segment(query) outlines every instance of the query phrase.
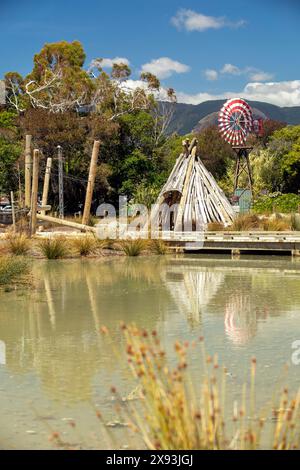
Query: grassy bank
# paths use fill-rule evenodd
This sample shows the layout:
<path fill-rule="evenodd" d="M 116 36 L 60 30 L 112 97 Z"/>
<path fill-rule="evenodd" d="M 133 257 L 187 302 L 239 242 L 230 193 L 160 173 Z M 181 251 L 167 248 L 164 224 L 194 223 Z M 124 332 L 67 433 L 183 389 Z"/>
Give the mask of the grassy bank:
<path fill-rule="evenodd" d="M 17 284 L 26 284 L 29 280 L 30 269 L 28 260 L 20 257 L 12 256 L 0 256 L 0 286 L 5 286 Z"/>

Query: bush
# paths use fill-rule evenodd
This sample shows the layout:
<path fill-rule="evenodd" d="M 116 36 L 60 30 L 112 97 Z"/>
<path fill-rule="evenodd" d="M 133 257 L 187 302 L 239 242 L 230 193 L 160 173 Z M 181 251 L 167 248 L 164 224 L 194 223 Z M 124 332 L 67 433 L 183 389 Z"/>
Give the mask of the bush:
<path fill-rule="evenodd" d="M 243 215 L 238 215 L 234 220 L 232 225 L 229 228 L 230 231 L 247 231 L 260 228 L 259 227 L 259 223 L 260 223 L 259 219 L 256 215 L 246 214 L 241 214 Z"/>
<path fill-rule="evenodd" d="M 9 233 L 6 238 L 8 247 L 10 252 L 15 255 L 19 256 L 23 256 L 27 254 L 29 252 L 30 246 L 30 241 L 26 234 L 18 233 Z"/>
<path fill-rule="evenodd" d="M 69 250 L 68 247 L 66 239 L 62 237 L 57 237 L 59 238 L 46 238 L 41 240 L 38 244 L 39 247 L 42 254 L 48 259 L 57 259 L 65 257 L 68 253 Z"/>
<path fill-rule="evenodd" d="M 256 213 L 271 213 L 275 212 L 286 213 L 292 213 L 297 212 L 300 205 L 300 196 L 292 193 L 288 194 L 283 194 L 279 192 L 260 197 L 253 205 L 253 211 Z"/>
<path fill-rule="evenodd" d="M 155 254 L 159 255 L 163 255 L 167 253 L 168 249 L 166 245 L 163 240 L 157 239 L 156 240 L 152 240 L 150 243 L 150 250 Z"/>
<path fill-rule="evenodd" d="M 135 239 L 137 240 L 129 240 L 123 241 L 120 245 L 120 246 L 122 250 L 126 255 L 127 256 L 139 256 L 143 250 L 144 250 L 146 245 L 144 240 L 140 239 Z"/>
<path fill-rule="evenodd" d="M 29 273 L 29 266 L 28 261 L 19 257 L 18 258 L 11 256 L 0 257 L 0 285 L 6 285 L 13 282 L 24 282 L 24 276 Z"/>
<path fill-rule="evenodd" d="M 263 220 L 261 226 L 262 226 L 262 230 L 268 231 L 272 231 L 276 232 L 281 231 L 286 231 L 291 230 L 291 223 L 287 220 L 285 220 L 281 218 L 274 218 L 270 219 L 267 219 Z"/>
<path fill-rule="evenodd" d="M 77 238 L 73 241 L 73 245 L 75 249 L 80 255 L 81 256 L 87 256 L 95 251 L 96 247 L 97 247 L 97 243 L 94 237 L 87 235 L 86 236 Z"/>

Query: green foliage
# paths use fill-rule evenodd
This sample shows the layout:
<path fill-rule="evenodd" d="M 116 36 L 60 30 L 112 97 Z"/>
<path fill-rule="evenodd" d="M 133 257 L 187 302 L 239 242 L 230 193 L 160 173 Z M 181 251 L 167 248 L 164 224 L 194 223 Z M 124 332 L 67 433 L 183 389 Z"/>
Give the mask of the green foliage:
<path fill-rule="evenodd" d="M 137 204 L 141 204 L 145 205 L 148 209 L 152 207 L 150 206 L 155 203 L 159 194 L 161 188 L 161 184 L 157 181 L 155 183 L 149 184 L 145 182 L 140 183 L 135 189 L 133 193 L 133 197 L 131 201 L 132 203 Z"/>
<path fill-rule="evenodd" d="M 202 131 L 198 134 L 196 136 L 198 140 L 198 147 L 201 158 L 206 167 L 216 178 L 220 179 L 225 175 L 227 167 L 229 161 L 233 159 L 235 155 L 230 145 L 224 141 L 219 132 L 217 126 L 210 126 Z"/>
<path fill-rule="evenodd" d="M 292 213 L 297 212 L 300 205 L 300 196 L 295 194 L 282 194 L 279 192 L 263 196 L 256 200 L 253 206 L 253 211 L 257 213 L 270 213 L 274 212 L 287 213 Z"/>
<path fill-rule="evenodd" d="M 0 136 L 0 192 L 9 193 L 9 191 L 18 188 L 18 182 L 16 172 L 14 167 L 16 162 L 20 155 L 21 151 L 21 147 L 19 143 L 10 142 L 9 140 L 5 138 Z"/>
<path fill-rule="evenodd" d="M 16 128 L 16 113 L 12 111 L 8 110 L 4 110 L 0 112 L 0 130 L 4 129 L 15 130 Z"/>

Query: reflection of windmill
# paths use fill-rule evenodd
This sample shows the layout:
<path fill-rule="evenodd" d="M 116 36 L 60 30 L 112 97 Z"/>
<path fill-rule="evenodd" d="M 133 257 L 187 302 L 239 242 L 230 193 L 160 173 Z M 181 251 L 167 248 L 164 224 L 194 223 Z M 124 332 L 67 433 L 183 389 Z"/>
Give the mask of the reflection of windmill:
<path fill-rule="evenodd" d="M 246 175 L 246 184 L 244 191 L 249 190 L 252 195 L 253 182 L 249 158 L 249 154 L 252 149 L 253 148 L 246 145 L 246 141 L 249 134 L 253 128 L 253 120 L 252 109 L 246 101 L 240 98 L 234 98 L 228 100 L 223 106 L 220 111 L 218 120 L 219 126 L 219 130 L 224 140 L 230 144 L 236 152 L 237 156 L 234 183 L 234 191 L 235 193 L 239 186 L 239 180 L 242 175 Z"/>
<path fill-rule="evenodd" d="M 166 272 L 164 275 L 164 282 L 166 285 L 179 310 L 184 311 L 187 317 L 193 324 L 201 322 L 201 311 L 211 300 L 224 280 L 224 274 L 220 272 L 213 272 L 202 267 L 200 268 L 194 269 L 190 267 L 174 266 L 172 267 L 168 267 Z"/>

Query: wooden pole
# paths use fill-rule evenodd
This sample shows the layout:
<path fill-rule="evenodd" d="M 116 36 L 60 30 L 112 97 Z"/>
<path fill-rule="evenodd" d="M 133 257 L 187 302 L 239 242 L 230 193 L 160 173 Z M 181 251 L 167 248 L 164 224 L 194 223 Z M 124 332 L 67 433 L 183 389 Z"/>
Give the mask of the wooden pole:
<path fill-rule="evenodd" d="M 25 207 L 29 208 L 30 206 L 31 208 L 31 185 L 32 165 L 31 146 L 32 136 L 30 135 L 26 135 L 25 148 Z"/>
<path fill-rule="evenodd" d="M 38 194 L 38 190 L 39 168 L 39 150 L 35 148 L 33 155 L 33 176 L 32 183 L 31 206 L 31 217 L 30 232 L 31 236 L 35 234 L 36 233 L 37 219 L 37 210 Z"/>
<path fill-rule="evenodd" d="M 62 226 L 71 227 L 80 231 L 96 233 L 97 229 L 94 227 L 89 226 L 70 221 L 66 220 L 67 219 L 62 219 L 55 217 L 39 214 L 38 217 L 41 220 L 55 224 L 62 225 Z"/>
<path fill-rule="evenodd" d="M 14 198 L 14 194 L 12 190 L 11 192 L 11 200 L 12 214 L 13 230 L 16 231 L 16 224 L 15 209 Z"/>
<path fill-rule="evenodd" d="M 97 163 L 100 145 L 100 141 L 94 141 L 93 151 L 92 154 L 90 166 L 88 183 L 87 187 L 85 203 L 83 216 L 82 220 L 82 224 L 84 225 L 88 225 L 89 220 L 93 193 L 95 182 L 96 173 L 97 167 Z"/>
<path fill-rule="evenodd" d="M 50 156 L 47 160 L 45 173 L 43 190 L 42 201 L 42 205 L 43 207 L 47 205 L 49 188 L 50 179 L 52 164 L 52 159 Z M 44 215 L 46 215 L 46 212 L 44 211 L 40 212 Z"/>

